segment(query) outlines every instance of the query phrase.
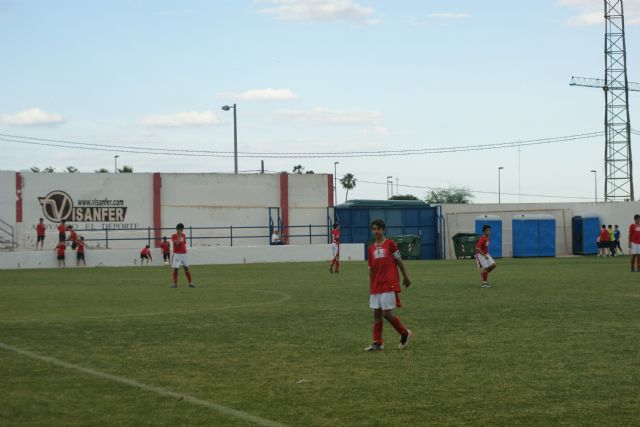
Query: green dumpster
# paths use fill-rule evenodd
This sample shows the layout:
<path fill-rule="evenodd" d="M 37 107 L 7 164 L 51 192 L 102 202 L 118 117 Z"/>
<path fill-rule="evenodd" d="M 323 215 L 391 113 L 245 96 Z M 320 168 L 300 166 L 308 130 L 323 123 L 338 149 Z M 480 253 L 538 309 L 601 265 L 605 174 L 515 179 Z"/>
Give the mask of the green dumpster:
<path fill-rule="evenodd" d="M 399 251 L 403 259 L 408 260 L 420 259 L 421 236 L 417 235 L 403 235 L 401 236 L 386 236 L 387 240 L 388 239 L 394 240 L 398 246 Z M 375 238 L 370 238 L 367 242 L 367 249 L 375 240 Z"/>
<path fill-rule="evenodd" d="M 475 256 L 475 252 L 477 244 L 481 236 L 476 234 L 470 233 L 458 233 L 452 237 L 454 248 L 456 258 L 471 258 Z"/>

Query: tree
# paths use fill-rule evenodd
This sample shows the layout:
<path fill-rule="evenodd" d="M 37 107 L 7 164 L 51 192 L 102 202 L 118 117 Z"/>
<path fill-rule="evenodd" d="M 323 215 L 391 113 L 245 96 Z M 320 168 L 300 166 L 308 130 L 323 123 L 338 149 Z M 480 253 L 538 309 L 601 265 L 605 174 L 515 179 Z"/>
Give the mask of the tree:
<path fill-rule="evenodd" d="M 53 173 L 55 172 L 55 168 L 50 166 L 49 166 L 45 168 L 44 168 L 43 172 L 48 173 Z"/>
<path fill-rule="evenodd" d="M 73 166 L 69 166 L 67 167 L 66 168 L 66 172 L 71 173 L 77 173 L 78 171 L 79 170 L 75 167 Z"/>
<path fill-rule="evenodd" d="M 417 197 L 409 194 L 405 195 L 395 195 L 389 198 L 389 200 L 419 200 Z"/>
<path fill-rule="evenodd" d="M 297 165 L 293 167 L 293 173 L 302 174 L 305 168 L 301 165 Z"/>
<path fill-rule="evenodd" d="M 118 172 L 121 173 L 131 173 L 133 172 L 133 168 L 125 165 L 121 168 L 118 169 Z"/>
<path fill-rule="evenodd" d="M 348 192 L 356 187 L 356 183 L 357 181 L 353 174 L 349 173 L 346 173 L 340 180 L 340 182 L 342 186 L 346 191 L 345 198 L 345 203 L 347 200 L 348 196 Z"/>
<path fill-rule="evenodd" d="M 105 168 L 101 168 L 97 170 L 95 170 L 95 173 L 110 173 L 108 172 L 110 171 Z"/>
<path fill-rule="evenodd" d="M 313 170 L 309 170 L 304 173 L 306 174 L 314 174 L 314 171 Z"/>
<path fill-rule="evenodd" d="M 40 173 L 41 171 L 39 167 L 35 167 L 35 166 L 30 168 L 31 172 L 36 173 Z"/>
<path fill-rule="evenodd" d="M 444 204 L 448 203 L 455 204 L 466 204 L 471 203 L 473 196 L 471 190 L 466 187 L 451 187 L 447 188 L 435 189 L 429 191 L 426 196 L 425 201 L 431 204 Z"/>

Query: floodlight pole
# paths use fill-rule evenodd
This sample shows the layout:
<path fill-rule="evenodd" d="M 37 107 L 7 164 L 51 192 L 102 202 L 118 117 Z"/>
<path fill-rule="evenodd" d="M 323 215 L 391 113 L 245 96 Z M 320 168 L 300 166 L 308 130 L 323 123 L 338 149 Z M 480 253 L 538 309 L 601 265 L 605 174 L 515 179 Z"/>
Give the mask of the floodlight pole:
<path fill-rule="evenodd" d="M 594 202 L 597 203 L 597 171 L 595 170 L 591 170 L 592 173 L 594 173 Z"/>
<path fill-rule="evenodd" d="M 234 123 L 234 174 L 238 174 L 238 160 L 237 137 L 237 117 L 236 113 L 237 111 L 236 104 L 233 104 L 233 106 L 226 105 L 222 106 L 222 110 L 227 111 L 232 108 L 233 109 Z"/>
<path fill-rule="evenodd" d="M 501 204 L 501 170 L 502 170 L 505 168 L 501 166 L 499 167 L 498 168 L 498 188 L 499 204 Z"/>
<path fill-rule="evenodd" d="M 119 155 L 115 155 L 114 158 L 114 173 L 118 173 L 117 164 L 117 160 L 119 157 Z"/>

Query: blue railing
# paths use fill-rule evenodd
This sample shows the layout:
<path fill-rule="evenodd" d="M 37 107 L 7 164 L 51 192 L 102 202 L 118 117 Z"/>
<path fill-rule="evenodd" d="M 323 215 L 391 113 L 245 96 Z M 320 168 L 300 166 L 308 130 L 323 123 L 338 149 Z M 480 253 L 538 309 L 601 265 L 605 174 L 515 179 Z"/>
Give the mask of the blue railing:
<path fill-rule="evenodd" d="M 239 226 L 185 227 L 184 231 L 191 247 L 195 241 L 203 241 L 210 240 L 216 242 L 227 240 L 229 246 L 234 246 L 234 241 L 245 239 L 264 239 L 264 244 L 268 246 L 271 242 L 272 224 L 264 226 Z M 155 231 L 159 230 L 161 235 L 164 234 L 168 237 L 175 232 L 175 228 L 165 228 L 144 227 L 140 228 L 114 229 L 74 229 L 78 234 L 84 237 L 85 242 L 103 242 L 108 250 L 110 242 L 125 241 L 142 242 L 151 246 L 162 241 L 162 237 L 155 238 Z M 317 225 L 309 224 L 307 225 L 288 225 L 280 235 L 282 240 L 287 241 L 291 238 L 308 238 L 309 244 L 313 244 L 313 237 L 327 238 L 327 224 Z M 208 236 L 207 231 L 213 232 Z"/>

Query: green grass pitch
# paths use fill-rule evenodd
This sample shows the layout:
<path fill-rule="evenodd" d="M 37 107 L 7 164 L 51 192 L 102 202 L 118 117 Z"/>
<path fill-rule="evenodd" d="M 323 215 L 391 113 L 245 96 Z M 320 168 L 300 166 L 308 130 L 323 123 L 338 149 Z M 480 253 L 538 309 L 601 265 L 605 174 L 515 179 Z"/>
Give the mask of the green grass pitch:
<path fill-rule="evenodd" d="M 179 426 L 252 425 L 252 421 L 229 410 L 286 425 L 640 425 L 640 273 L 630 274 L 627 259 L 591 258 L 498 260 L 498 269 L 489 276 L 493 289 L 482 289 L 473 261 L 406 262 L 413 286 L 402 294 L 401 319 L 415 334 L 407 350 L 397 350 L 398 335 L 386 322 L 384 330 L 386 351 L 373 354 L 362 351 L 371 341 L 371 311 L 368 307 L 368 275 L 365 262 L 343 263 L 341 275 L 329 275 L 325 263 L 218 266 L 193 266 L 195 289 L 170 289 L 170 268 L 158 267 L 0 271 L 0 364 L 0 425 L 5 426 Z M 195 404 L 187 398 L 159 394 L 159 389 L 194 397 L 217 407 Z M 134 382 L 129 384 L 91 374 L 96 371 Z M 6 345 L 32 353 L 25 354 L 6 349 Z M 62 366 L 42 357 L 70 364 Z"/>

